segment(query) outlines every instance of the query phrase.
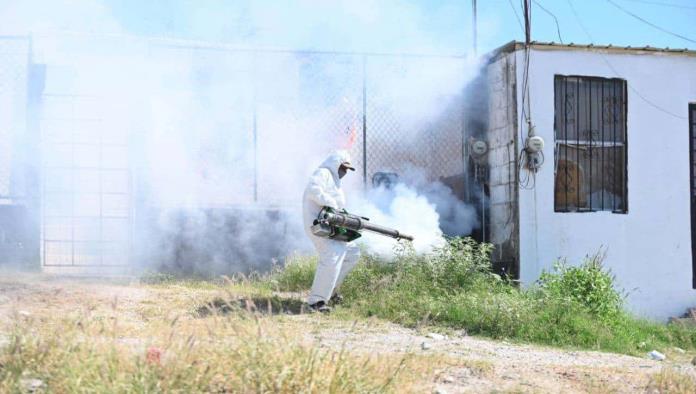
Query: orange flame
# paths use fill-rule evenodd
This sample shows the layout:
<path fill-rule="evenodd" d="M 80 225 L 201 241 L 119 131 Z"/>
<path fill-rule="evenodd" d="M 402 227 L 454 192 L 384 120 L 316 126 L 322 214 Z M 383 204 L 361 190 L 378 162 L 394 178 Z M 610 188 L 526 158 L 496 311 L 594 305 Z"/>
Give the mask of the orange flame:
<path fill-rule="evenodd" d="M 344 116 L 352 121 L 346 130 L 345 139 L 340 146 L 344 149 L 350 150 L 356 142 L 358 133 L 357 120 L 358 116 L 358 112 L 355 107 L 354 103 L 351 102 L 347 97 L 343 97 L 341 107 L 343 107 Z"/>
<path fill-rule="evenodd" d="M 347 134 L 347 138 L 344 144 L 343 148 L 350 150 L 353 146 L 357 138 L 357 128 L 355 122 L 349 127 Z"/>

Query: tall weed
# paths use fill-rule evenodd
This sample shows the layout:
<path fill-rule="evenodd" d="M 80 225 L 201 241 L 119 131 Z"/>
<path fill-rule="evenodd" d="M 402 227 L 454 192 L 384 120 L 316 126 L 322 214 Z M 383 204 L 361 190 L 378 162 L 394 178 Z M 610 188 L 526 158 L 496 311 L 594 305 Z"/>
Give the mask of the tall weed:
<path fill-rule="evenodd" d="M 648 348 L 666 348 L 670 346 L 696 349 L 696 329 L 677 325 L 667 325 L 633 317 L 624 310 L 624 294 L 617 288 L 614 276 L 602 266 L 603 253 L 599 253 L 589 257 L 579 265 L 573 267 L 564 261 L 556 263 L 551 271 L 543 272 L 537 283 L 522 290 L 517 283 L 490 272 L 491 245 L 478 243 L 468 238 L 455 238 L 429 254 L 417 254 L 406 243 L 396 250 L 397 258 L 388 261 L 366 253 L 339 290 L 345 299 L 342 311 L 349 316 L 375 316 L 409 326 L 427 324 L 464 329 L 473 334 L 560 346 L 578 347 L 636 354 Z M 311 287 L 317 259 L 296 256 L 261 280 L 261 287 L 278 291 L 306 291 Z"/>
<path fill-rule="evenodd" d="M 538 282 L 540 291 L 543 297 L 570 301 L 582 306 L 591 314 L 608 321 L 610 321 L 622 313 L 624 297 L 616 288 L 615 277 L 608 271 L 603 268 L 602 263 L 605 255 L 600 252 L 588 258 L 579 266 L 570 266 L 564 261 L 559 262 L 554 265 L 554 271 L 542 273 Z"/>
<path fill-rule="evenodd" d="M 342 288 L 348 310 L 363 316 L 376 316 L 406 325 L 413 326 L 425 323 L 456 328 L 465 328 L 468 332 L 485 336 L 554 345 L 606 350 L 625 353 L 640 353 L 647 347 L 658 348 L 672 346 L 696 348 L 696 330 L 686 327 L 662 324 L 634 318 L 623 310 L 624 295 L 616 288 L 614 276 L 601 265 L 603 254 L 591 256 L 578 266 L 570 266 L 564 262 L 556 264 L 554 270 L 544 273 L 536 284 L 524 289 L 490 271 L 490 245 L 479 244 L 470 239 L 452 239 L 448 244 L 428 255 L 418 255 L 407 249 L 403 249 L 395 262 L 388 262 L 369 256 L 348 277 Z"/>
<path fill-rule="evenodd" d="M 273 289 L 279 291 L 296 292 L 308 289 L 311 287 L 316 269 L 318 259 L 314 256 L 308 257 L 307 256 L 293 255 L 286 259 L 284 266 L 275 267 L 270 274 L 264 278 L 264 282 Z"/>

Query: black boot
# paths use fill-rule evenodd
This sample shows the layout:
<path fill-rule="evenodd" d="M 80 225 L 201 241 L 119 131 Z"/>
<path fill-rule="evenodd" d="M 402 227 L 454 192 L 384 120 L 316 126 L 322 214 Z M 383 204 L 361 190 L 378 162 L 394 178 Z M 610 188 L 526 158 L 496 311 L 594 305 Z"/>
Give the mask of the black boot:
<path fill-rule="evenodd" d="M 311 312 L 329 313 L 331 312 L 331 308 L 329 306 L 328 307 L 324 301 L 319 301 L 317 302 L 309 305 L 309 308 Z"/>

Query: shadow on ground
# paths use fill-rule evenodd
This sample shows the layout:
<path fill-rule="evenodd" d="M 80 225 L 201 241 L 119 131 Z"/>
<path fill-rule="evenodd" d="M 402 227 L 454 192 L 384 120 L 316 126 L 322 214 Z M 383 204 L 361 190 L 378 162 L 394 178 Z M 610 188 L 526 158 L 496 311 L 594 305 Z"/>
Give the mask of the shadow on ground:
<path fill-rule="evenodd" d="M 242 298 L 224 299 L 218 297 L 198 308 L 196 312 L 199 317 L 204 317 L 212 315 L 221 315 L 233 313 L 245 312 L 258 313 L 270 315 L 276 315 L 283 314 L 296 315 L 308 312 L 306 305 L 302 300 L 294 298 L 282 298 L 275 295 L 270 297 L 260 297 Z"/>

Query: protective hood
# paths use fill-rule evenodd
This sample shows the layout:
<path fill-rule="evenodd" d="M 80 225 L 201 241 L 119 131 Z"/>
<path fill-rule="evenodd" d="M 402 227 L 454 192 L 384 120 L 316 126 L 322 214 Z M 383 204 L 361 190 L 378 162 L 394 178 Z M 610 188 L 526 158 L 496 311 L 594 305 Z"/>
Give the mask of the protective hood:
<path fill-rule="evenodd" d="M 338 150 L 331 154 L 319 167 L 329 169 L 337 185 L 340 185 L 340 179 L 338 175 L 338 170 L 342 163 L 346 162 L 350 162 L 350 156 L 348 152 L 344 150 Z"/>

